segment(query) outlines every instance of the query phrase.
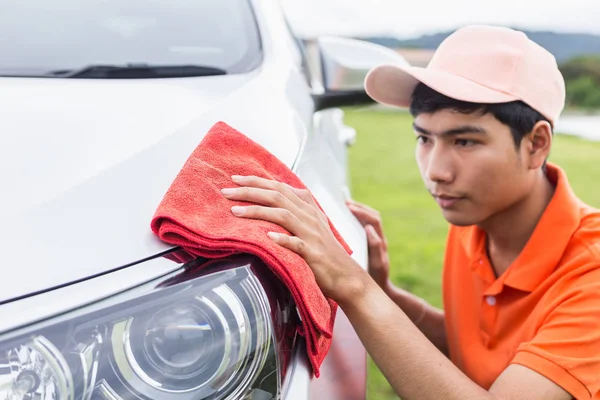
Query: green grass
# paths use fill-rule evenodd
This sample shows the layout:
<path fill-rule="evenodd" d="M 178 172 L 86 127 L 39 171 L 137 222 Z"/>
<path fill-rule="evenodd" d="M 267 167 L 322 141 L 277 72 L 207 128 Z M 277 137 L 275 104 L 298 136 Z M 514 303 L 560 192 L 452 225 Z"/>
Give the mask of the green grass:
<path fill-rule="evenodd" d="M 370 205 L 381 212 L 386 236 L 389 242 L 391 266 L 391 278 L 395 284 L 424 298 L 435 306 L 441 307 L 441 268 L 447 225 L 437 206 L 424 189 L 414 158 L 415 139 L 411 127 L 412 119 L 408 113 L 373 110 L 369 108 L 347 108 L 345 123 L 357 129 L 357 141 L 350 151 L 350 168 L 354 200 Z M 600 181 L 600 143 L 590 142 L 559 134 L 555 139 L 550 160 L 565 169 L 576 194 L 588 204 L 600 207 L 600 191 L 597 186 Z M 369 359 L 368 400 L 385 400 L 397 398 L 375 365 Z"/>

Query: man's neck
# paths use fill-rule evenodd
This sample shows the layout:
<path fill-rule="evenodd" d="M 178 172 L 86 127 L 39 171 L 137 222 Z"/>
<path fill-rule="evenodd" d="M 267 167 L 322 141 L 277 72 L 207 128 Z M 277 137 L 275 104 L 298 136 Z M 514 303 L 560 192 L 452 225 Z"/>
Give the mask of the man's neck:
<path fill-rule="evenodd" d="M 489 258 L 497 276 L 502 275 L 519 255 L 527 243 L 551 199 L 555 188 L 542 171 L 531 193 L 520 202 L 503 212 L 492 217 L 479 226 L 486 234 L 486 245 Z"/>

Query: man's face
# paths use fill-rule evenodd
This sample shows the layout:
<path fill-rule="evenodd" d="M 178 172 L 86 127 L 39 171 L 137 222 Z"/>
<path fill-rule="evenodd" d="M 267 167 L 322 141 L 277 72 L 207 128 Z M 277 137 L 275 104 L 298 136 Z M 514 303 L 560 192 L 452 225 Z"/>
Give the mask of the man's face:
<path fill-rule="evenodd" d="M 418 115 L 414 122 L 414 130 L 417 137 L 416 159 L 426 187 L 438 203 L 447 221 L 455 225 L 465 226 L 484 223 L 487 219 L 515 205 L 526 196 L 531 184 L 531 176 L 528 172 L 527 163 L 522 159 L 527 157 L 523 149 L 516 149 L 509 127 L 501 123 L 490 114 L 464 114 L 448 110 L 442 110 L 435 113 Z"/>

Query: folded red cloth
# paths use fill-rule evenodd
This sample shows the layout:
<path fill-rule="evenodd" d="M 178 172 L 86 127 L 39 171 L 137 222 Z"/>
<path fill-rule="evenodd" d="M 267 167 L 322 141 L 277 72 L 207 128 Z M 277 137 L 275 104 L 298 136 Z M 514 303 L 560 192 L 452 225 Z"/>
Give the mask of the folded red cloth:
<path fill-rule="evenodd" d="M 187 262 L 197 257 L 218 258 L 240 253 L 248 253 L 259 257 L 289 289 L 298 308 L 302 321 L 299 331 L 306 339 L 308 357 L 315 375 L 319 377 L 319 368 L 330 347 L 334 321 L 338 305 L 323 295 L 315 280 L 314 275 L 304 259 L 295 253 L 276 244 L 267 237 L 267 232 L 271 231 L 289 234 L 286 230 L 273 223 L 236 217 L 231 212 L 231 206 L 245 203 L 226 199 L 221 193 L 222 188 L 236 186 L 231 179 L 231 175 L 253 175 L 286 183 L 297 188 L 306 188 L 299 178 L 284 164 L 264 148 L 225 123 L 219 122 L 213 126 L 188 159 L 163 198 L 151 222 L 151 229 L 163 242 L 182 247 L 184 254 L 178 261 Z M 350 255 L 351 250 L 330 222 L 331 230 Z"/>

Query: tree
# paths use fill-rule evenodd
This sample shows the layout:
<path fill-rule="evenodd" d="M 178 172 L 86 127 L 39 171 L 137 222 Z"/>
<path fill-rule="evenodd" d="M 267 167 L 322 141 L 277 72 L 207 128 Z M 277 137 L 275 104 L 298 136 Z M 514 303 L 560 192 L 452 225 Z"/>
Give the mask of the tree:
<path fill-rule="evenodd" d="M 560 66 L 561 71 L 565 79 L 567 98 L 567 106 L 577 108 L 596 109 L 600 109 L 600 56 L 584 56 L 571 59 Z"/>

